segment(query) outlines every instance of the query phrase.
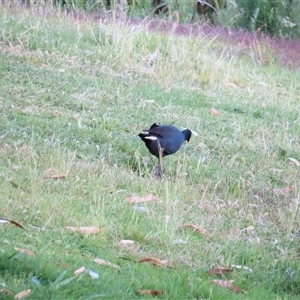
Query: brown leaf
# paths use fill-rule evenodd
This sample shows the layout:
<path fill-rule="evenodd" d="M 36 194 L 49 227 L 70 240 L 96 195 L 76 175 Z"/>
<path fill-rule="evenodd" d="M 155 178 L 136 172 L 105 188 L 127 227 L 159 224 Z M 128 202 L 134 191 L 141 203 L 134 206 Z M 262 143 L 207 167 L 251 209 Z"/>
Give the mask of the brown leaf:
<path fill-rule="evenodd" d="M 217 116 L 221 115 L 220 114 L 216 109 L 212 108 L 211 107 L 211 111 L 210 109 L 212 115 Z"/>
<path fill-rule="evenodd" d="M 68 176 L 65 174 L 52 174 L 54 175 L 44 176 L 44 179 L 64 179 Z"/>
<path fill-rule="evenodd" d="M 131 203 L 135 203 L 146 202 L 155 200 L 155 198 L 153 194 L 149 194 L 144 197 L 140 197 L 135 195 L 130 196 L 125 199 L 125 201 Z"/>
<path fill-rule="evenodd" d="M 206 211 L 210 214 L 213 215 L 215 214 L 215 211 L 213 207 L 208 204 L 203 204 L 203 207 L 205 210 Z"/>
<path fill-rule="evenodd" d="M 138 262 L 140 263 L 149 262 L 153 264 L 154 265 L 166 267 L 171 268 L 173 268 L 169 265 L 169 261 L 167 260 L 162 260 L 152 257 L 145 257 L 147 258 L 140 259 Z"/>
<path fill-rule="evenodd" d="M 191 224 L 187 224 L 185 225 L 184 226 L 184 227 L 193 229 L 193 231 L 196 231 L 202 234 L 205 234 L 206 232 L 207 231 L 203 228 L 197 225 Z"/>
<path fill-rule="evenodd" d="M 57 263 L 56 266 L 59 266 L 65 268 L 69 268 L 72 266 L 70 264 L 63 262 L 59 263 Z"/>
<path fill-rule="evenodd" d="M 232 280 L 212 280 L 211 282 L 212 284 L 216 284 L 222 287 L 228 288 L 237 293 L 243 293 L 243 291 L 239 288 L 233 284 L 235 282 Z"/>
<path fill-rule="evenodd" d="M 85 267 L 83 266 L 81 267 L 75 271 L 74 270 L 74 275 L 76 275 L 76 276 L 81 274 L 85 271 Z"/>
<path fill-rule="evenodd" d="M 210 205 L 206 203 L 201 204 L 200 202 L 199 206 L 202 206 L 205 211 L 206 211 L 211 215 L 215 215 L 216 213 L 213 207 Z"/>
<path fill-rule="evenodd" d="M 214 268 L 209 270 L 208 273 L 208 274 L 213 275 L 222 275 L 230 273 L 234 272 L 233 271 L 233 270 L 221 267 L 217 267 L 219 268 Z"/>
<path fill-rule="evenodd" d="M 68 176 L 66 175 L 68 174 L 60 173 L 55 169 L 53 168 L 49 168 L 44 171 L 44 179 L 64 179 Z"/>
<path fill-rule="evenodd" d="M 86 234 L 95 234 L 99 232 L 99 229 L 95 227 L 80 227 L 66 226 L 67 229 L 73 232 L 80 232 Z"/>
<path fill-rule="evenodd" d="M 52 179 L 65 179 L 67 176 L 67 174 L 54 174 L 56 175 L 52 175 L 51 178 Z"/>
<path fill-rule="evenodd" d="M 18 227 L 24 229 L 24 227 L 19 223 L 15 221 L 7 219 L 1 218 L 0 219 L 0 223 L 5 223 L 3 224 L 8 223 L 9 223 L 13 224 Z"/>
<path fill-rule="evenodd" d="M 144 295 L 159 296 L 163 295 L 164 293 L 164 291 L 160 290 L 142 290 L 140 289 L 136 291 L 137 294 Z"/>
<path fill-rule="evenodd" d="M 121 270 L 121 267 L 117 265 L 103 259 L 99 259 L 97 258 L 93 260 L 95 262 L 101 265 L 103 265 L 107 266 L 112 267 L 118 270 Z"/>
<path fill-rule="evenodd" d="M 9 296 L 13 296 L 14 294 L 9 290 L 4 288 L 0 288 L 0 293 L 2 293 Z"/>
<path fill-rule="evenodd" d="M 15 250 L 22 254 L 26 254 L 30 256 L 35 256 L 35 253 L 32 251 L 27 249 L 15 248 Z"/>
<path fill-rule="evenodd" d="M 29 289 L 27 290 L 25 290 L 15 295 L 15 299 L 22 299 L 28 296 L 31 292 L 31 290 Z"/>
<path fill-rule="evenodd" d="M 238 286 L 233 285 L 229 288 L 236 293 L 244 293 L 244 291 L 237 287 Z"/>
<path fill-rule="evenodd" d="M 293 191 L 294 190 L 294 186 L 290 186 L 292 187 L 288 187 L 280 189 L 274 189 L 274 193 L 277 195 L 286 195 Z"/>

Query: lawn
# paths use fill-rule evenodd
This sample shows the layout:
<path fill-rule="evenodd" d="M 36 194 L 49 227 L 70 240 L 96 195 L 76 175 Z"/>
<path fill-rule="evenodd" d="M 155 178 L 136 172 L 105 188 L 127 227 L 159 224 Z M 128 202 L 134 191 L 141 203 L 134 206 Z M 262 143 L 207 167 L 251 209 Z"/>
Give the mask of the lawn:
<path fill-rule="evenodd" d="M 300 299 L 300 216 L 299 212 L 300 134 L 300 73 L 298 69 L 286 68 L 280 64 L 266 41 L 255 39 L 247 46 L 214 35 L 177 35 L 170 32 L 151 31 L 146 22 L 131 24 L 115 19 L 76 18 L 61 12 L 14 9 L 2 5 L 0 15 L 0 217 L 19 222 L 25 230 L 11 224 L 1 225 L 0 280 L 0 299 L 12 299 L 20 292 L 30 290 L 27 299 L 150 299 L 147 289 L 162 299 Z M 193 133 L 190 143 L 185 145 L 175 154 L 163 159 L 164 175 L 160 182 L 151 176 L 157 162 L 137 135 L 154 122 L 192 129 Z"/>

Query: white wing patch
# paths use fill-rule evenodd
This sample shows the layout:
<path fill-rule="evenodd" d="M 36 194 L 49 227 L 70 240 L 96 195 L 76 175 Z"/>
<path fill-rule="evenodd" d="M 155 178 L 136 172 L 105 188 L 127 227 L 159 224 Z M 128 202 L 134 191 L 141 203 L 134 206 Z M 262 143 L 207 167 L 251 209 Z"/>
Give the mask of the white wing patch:
<path fill-rule="evenodd" d="M 152 140 L 157 140 L 157 137 L 153 136 L 148 136 L 146 137 L 145 138 L 145 139 Z"/>

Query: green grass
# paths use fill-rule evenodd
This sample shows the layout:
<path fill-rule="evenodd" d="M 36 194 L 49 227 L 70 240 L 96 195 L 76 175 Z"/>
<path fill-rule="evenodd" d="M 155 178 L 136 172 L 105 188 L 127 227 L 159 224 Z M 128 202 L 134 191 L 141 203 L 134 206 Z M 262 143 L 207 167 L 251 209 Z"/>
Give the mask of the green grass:
<path fill-rule="evenodd" d="M 266 45 L 258 43 L 246 50 L 217 39 L 185 37 L 151 32 L 141 25 L 129 26 L 116 22 L 98 23 L 74 20 L 63 15 L 36 15 L 28 11 L 13 11 L 3 7 L 0 16 L 0 205 L 1 217 L 14 219 L 26 227 L 24 231 L 12 225 L 1 227 L 0 284 L 14 294 L 23 290 L 32 289 L 27 299 L 138 299 L 151 297 L 136 295 L 137 289 L 155 289 L 164 291 L 163 299 L 298 299 L 300 294 L 299 233 L 299 167 L 288 158 L 300 159 L 299 72 L 279 68 Z M 173 124 L 181 128 L 187 127 L 198 133 L 176 154 L 164 159 L 164 180 L 156 181 L 151 174 L 157 162 L 136 135 L 154 122 Z M 219 266 L 233 268 L 232 264 L 251 268 L 252 272 L 237 269 L 220 279 L 230 279 L 246 293 L 238 294 L 210 283 L 219 276 L 207 274 L 208 270 Z M 125 198 L 133 194 L 144 196 L 153 192 L 157 201 L 139 204 L 146 212 L 137 210 L 135 205 L 125 202 Z M 173 269 L 137 263 L 144 256 L 171 260 Z M 96 235 L 69 232 L 65 226 L 93 226 L 100 229 Z M 82 266 L 99 273 L 99 279 L 93 279 L 86 273 L 74 278 L 73 272 Z M 121 266 L 121 271 L 92 262 L 96 258 L 101 258 Z M 50 168 L 57 174 L 68 174 L 65 179 L 46 179 Z M 203 235 L 183 226 L 193 223 L 207 230 Z M 135 240 L 134 246 L 126 247 L 119 245 L 122 239 Z M 20 254 L 15 248 L 32 250 L 36 256 Z M 0 297 L 11 300 L 15 297 L 0 291 Z M 220 117 L 209 113 L 212 106 L 219 111 Z M 157 57 L 149 62 L 151 55 L 157 50 Z"/>

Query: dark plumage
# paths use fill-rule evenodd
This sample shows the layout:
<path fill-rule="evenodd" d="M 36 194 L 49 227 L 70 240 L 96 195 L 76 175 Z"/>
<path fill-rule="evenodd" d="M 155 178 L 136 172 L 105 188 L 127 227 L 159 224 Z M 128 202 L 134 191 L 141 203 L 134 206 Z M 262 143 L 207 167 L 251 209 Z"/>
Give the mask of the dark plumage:
<path fill-rule="evenodd" d="M 142 132 L 139 136 L 145 143 L 151 154 L 159 158 L 159 145 L 162 150 L 162 156 L 170 155 L 178 151 L 186 139 L 189 142 L 191 135 L 191 131 L 188 129 L 181 131 L 177 128 L 173 126 L 169 125 L 158 125 L 154 123 L 149 130 L 142 130 L 149 133 L 143 134 Z"/>
<path fill-rule="evenodd" d="M 189 141 L 191 137 L 192 132 L 188 129 L 181 131 L 177 128 L 173 126 L 169 125 L 158 125 L 155 123 L 147 130 L 142 130 L 148 133 L 142 133 L 138 135 L 145 143 L 148 149 L 152 155 L 156 156 L 159 160 L 159 165 L 156 171 L 157 173 L 159 170 L 159 177 L 161 177 L 161 158 L 174 153 L 177 152 L 185 141 Z"/>

